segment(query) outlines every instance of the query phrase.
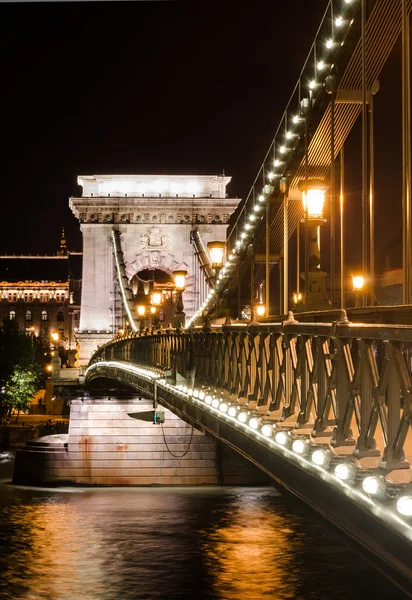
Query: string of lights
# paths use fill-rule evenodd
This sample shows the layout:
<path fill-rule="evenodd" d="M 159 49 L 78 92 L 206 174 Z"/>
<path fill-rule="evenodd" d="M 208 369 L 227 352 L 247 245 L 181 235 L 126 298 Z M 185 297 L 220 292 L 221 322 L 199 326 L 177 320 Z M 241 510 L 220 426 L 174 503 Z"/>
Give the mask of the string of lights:
<path fill-rule="evenodd" d="M 301 101 L 304 96 L 314 105 L 323 88 L 323 84 L 327 75 L 334 67 L 334 62 L 339 49 L 343 44 L 349 28 L 354 24 L 353 8 L 358 2 L 354 0 L 330 0 L 327 6 L 313 43 L 290 98 L 272 142 L 247 197 L 226 241 L 226 260 L 220 272 L 215 285 L 204 302 L 188 321 L 186 327 L 191 327 L 203 313 L 210 311 L 220 293 L 227 284 L 228 279 L 232 277 L 241 252 L 245 249 L 254 235 L 263 216 L 266 202 L 273 192 L 276 184 L 281 180 L 287 170 L 289 157 L 294 149 L 294 144 L 304 126 L 305 119 L 301 112 Z M 329 31 L 329 35 L 324 35 L 326 27 Z M 338 13 L 337 8 L 338 3 L 340 8 Z M 295 102 L 298 106 L 292 107 Z"/>

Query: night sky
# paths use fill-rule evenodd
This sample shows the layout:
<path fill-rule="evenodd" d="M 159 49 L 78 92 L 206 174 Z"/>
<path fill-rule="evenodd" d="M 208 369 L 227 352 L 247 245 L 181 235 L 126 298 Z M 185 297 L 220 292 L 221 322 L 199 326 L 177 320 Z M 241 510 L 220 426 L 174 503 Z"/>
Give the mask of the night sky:
<path fill-rule="evenodd" d="M 80 226 L 68 207 L 68 197 L 81 194 L 75 180 L 79 174 L 136 173 L 225 174 L 234 177 L 228 189 L 231 196 L 245 197 L 267 150 L 307 54 L 326 5 L 326 0 L 282 2 L 272 0 L 247 2 L 186 0 L 182 1 L 122 2 L 24 3 L 0 5 L 2 148 L 2 217 L 0 221 L 0 253 L 55 253 L 59 245 L 60 227 L 65 226 L 69 250 L 81 250 Z M 395 109 L 388 111 L 382 93 L 375 107 L 383 129 L 381 146 L 388 155 L 377 166 L 380 173 L 388 169 L 388 159 L 396 163 L 400 128 L 400 94 L 394 100 Z M 401 203 L 386 216 L 380 218 L 388 239 L 397 235 Z M 388 192 L 393 193 L 392 175 L 376 182 L 382 212 Z M 360 201 L 356 174 L 347 182 L 353 199 L 355 221 Z M 348 144 L 350 160 L 360 163 L 359 142 L 355 132 Z M 387 69 L 388 89 L 398 68 L 396 50 Z M 400 81 L 392 88 L 400 91 Z M 387 152 L 389 144 L 397 148 Z"/>

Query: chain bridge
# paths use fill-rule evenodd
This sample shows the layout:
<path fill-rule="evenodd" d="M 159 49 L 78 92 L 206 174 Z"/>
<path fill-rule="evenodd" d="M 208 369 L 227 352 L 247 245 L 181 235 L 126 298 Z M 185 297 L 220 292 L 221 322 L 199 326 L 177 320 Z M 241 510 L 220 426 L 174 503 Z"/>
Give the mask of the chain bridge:
<path fill-rule="evenodd" d="M 412 490 L 410 466 L 412 458 L 411 417 L 412 388 L 411 255 L 410 62 L 409 25 L 412 0 L 330 0 L 307 58 L 268 151 L 247 197 L 239 203 L 225 196 L 226 177 L 204 181 L 204 200 L 183 190 L 183 201 L 168 180 L 168 195 L 186 207 L 197 202 L 196 218 L 188 217 L 185 230 L 177 228 L 175 235 L 186 236 L 191 246 L 177 256 L 170 253 L 172 241 L 131 214 L 130 203 L 145 203 L 149 222 L 167 223 L 167 215 L 149 216 L 155 203 L 161 211 L 167 200 L 143 191 L 141 177 L 122 190 L 100 178 L 83 180 L 90 186 L 103 186 L 101 191 L 91 187 L 87 198 L 72 199 L 72 208 L 81 220 L 87 252 L 92 248 L 96 257 L 88 262 L 82 300 L 82 324 L 79 336 L 92 355 L 85 372 L 85 384 L 106 389 L 111 381 L 149 399 L 150 427 L 163 422 L 165 410 L 228 447 L 258 467 L 284 491 L 295 495 L 340 529 L 379 568 L 408 594 L 412 594 Z M 402 167 L 403 265 L 396 282 L 402 294 L 402 307 L 376 306 L 374 170 L 374 97 L 379 91 L 378 77 L 398 39 L 402 44 Z M 146 327 L 136 316 L 130 277 L 139 269 L 160 266 L 168 272 L 182 267 L 189 272 L 190 284 L 181 298 L 189 312 L 186 323 L 176 321 L 176 328 Z M 347 281 L 345 269 L 345 142 L 359 117 L 361 121 L 362 170 L 362 232 L 358 251 L 368 288 L 357 293 L 357 310 L 345 312 Z M 318 201 L 327 198 L 330 235 L 330 274 L 323 272 L 318 233 L 324 221 L 321 204 L 311 213 L 309 206 L 312 191 Z M 205 246 L 227 229 L 223 262 L 215 270 Z M 116 282 L 116 292 L 127 327 L 116 335 L 110 305 L 111 280 Z M 289 254 L 292 242 L 296 248 L 296 295 L 292 303 Z M 201 214 L 208 202 L 220 218 L 202 223 Z M 137 253 L 130 250 L 136 231 L 146 235 Z M 82 454 L 92 465 L 93 455 L 82 447 Z M 259 317 L 258 305 L 266 309 L 266 317 Z M 89 408 L 78 400 L 79 414 Z M 96 234 L 98 223 L 105 239 Z M 245 319 L 244 306 L 250 307 Z"/>

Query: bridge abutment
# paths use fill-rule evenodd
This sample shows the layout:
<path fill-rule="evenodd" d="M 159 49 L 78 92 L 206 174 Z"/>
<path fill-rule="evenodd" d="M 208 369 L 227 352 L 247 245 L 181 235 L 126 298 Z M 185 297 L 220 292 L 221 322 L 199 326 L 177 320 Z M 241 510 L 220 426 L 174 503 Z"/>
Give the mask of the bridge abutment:
<path fill-rule="evenodd" d="M 130 399 L 112 399 L 104 398 L 72 401 L 68 439 L 63 441 L 61 434 L 56 442 L 49 435 L 47 440 L 32 443 L 17 451 L 13 482 L 20 484 L 43 485 L 62 484 L 122 486 L 175 485 L 242 485 L 267 483 L 268 479 L 259 469 L 225 446 L 221 446 L 211 437 L 192 427 L 165 408 L 165 420 L 163 424 L 153 424 L 151 418 L 153 405 L 151 401 L 134 397 Z"/>

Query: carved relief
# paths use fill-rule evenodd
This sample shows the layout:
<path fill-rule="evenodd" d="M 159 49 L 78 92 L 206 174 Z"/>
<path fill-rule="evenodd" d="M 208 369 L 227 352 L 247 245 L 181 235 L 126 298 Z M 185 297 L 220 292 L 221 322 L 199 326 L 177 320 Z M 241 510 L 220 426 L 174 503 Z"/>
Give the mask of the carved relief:
<path fill-rule="evenodd" d="M 161 250 L 159 249 L 169 251 L 171 244 L 171 239 L 169 234 L 162 234 L 159 227 L 153 226 L 148 231 L 148 233 L 140 235 L 140 239 L 141 251 L 146 251 Z"/>

